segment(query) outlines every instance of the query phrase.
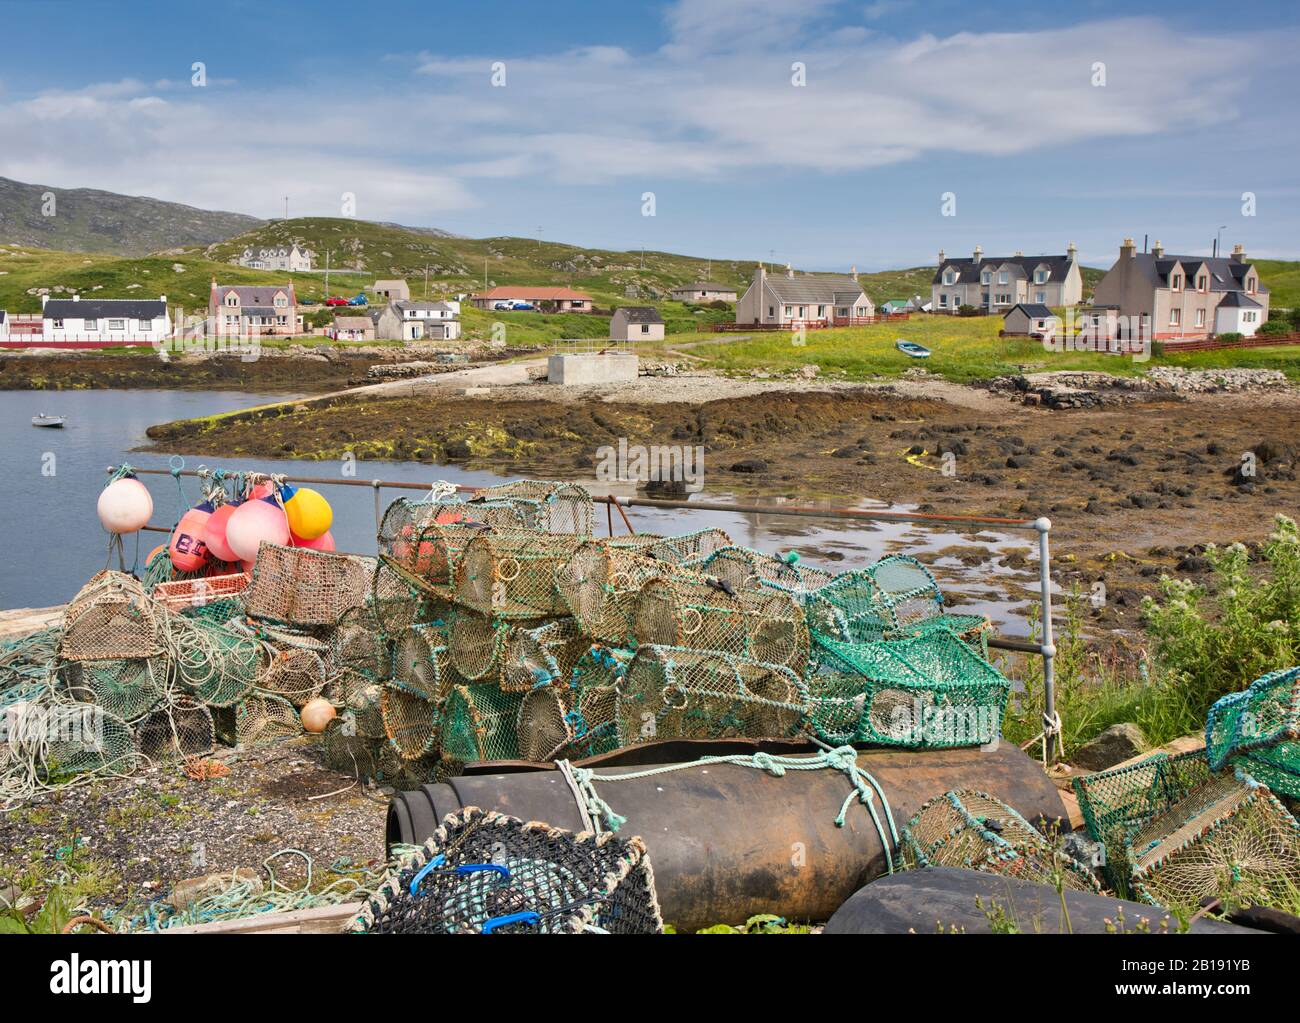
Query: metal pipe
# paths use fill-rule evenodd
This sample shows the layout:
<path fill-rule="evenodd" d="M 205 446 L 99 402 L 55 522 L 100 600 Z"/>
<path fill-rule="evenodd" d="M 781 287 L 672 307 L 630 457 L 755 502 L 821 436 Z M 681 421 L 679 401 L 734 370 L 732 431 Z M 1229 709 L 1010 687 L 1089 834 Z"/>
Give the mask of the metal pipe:
<path fill-rule="evenodd" d="M 1046 517 L 1041 517 L 1034 522 L 1039 533 L 1040 577 L 1042 612 L 1042 642 L 1040 651 L 1044 661 L 1043 755 L 1046 762 L 1053 762 L 1061 724 L 1056 712 L 1054 669 L 1054 660 L 1056 652 L 1053 627 L 1049 539 L 1051 520 Z"/>

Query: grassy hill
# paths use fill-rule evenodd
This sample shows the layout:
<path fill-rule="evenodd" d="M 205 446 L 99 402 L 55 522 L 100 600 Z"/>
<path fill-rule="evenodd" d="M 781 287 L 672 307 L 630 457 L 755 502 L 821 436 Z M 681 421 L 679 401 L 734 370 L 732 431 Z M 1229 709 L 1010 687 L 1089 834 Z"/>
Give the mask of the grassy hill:
<path fill-rule="evenodd" d="M 151 252 L 207 244 L 262 223 L 254 217 L 233 213 L 205 210 L 152 198 L 127 196 L 95 189 L 63 189 L 0 178 L 0 243 L 76 252 L 111 252 L 120 255 L 141 255 Z M 53 215 L 47 215 L 46 193 L 53 193 Z"/>

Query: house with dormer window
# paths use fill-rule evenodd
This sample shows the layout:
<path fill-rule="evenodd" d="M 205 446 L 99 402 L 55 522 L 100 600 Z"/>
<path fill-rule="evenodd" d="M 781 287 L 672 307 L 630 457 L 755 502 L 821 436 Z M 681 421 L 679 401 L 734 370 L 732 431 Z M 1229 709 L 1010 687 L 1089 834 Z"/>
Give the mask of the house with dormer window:
<path fill-rule="evenodd" d="M 211 333 L 220 336 L 273 335 L 289 335 L 297 332 L 298 324 L 296 293 L 292 285 L 276 286 L 220 286 L 214 279 L 211 284 L 208 316 Z"/>
<path fill-rule="evenodd" d="M 976 247 L 971 258 L 948 258 L 942 249 L 939 254 L 939 264 L 932 282 L 931 310 L 955 314 L 963 306 L 970 306 L 984 313 L 1005 313 L 1018 304 L 1045 305 L 1051 307 L 1072 306 L 1082 301 L 1083 282 L 1075 245 L 1070 244 L 1065 255 L 1026 256 L 1019 252 L 1010 257 L 985 257 L 981 246 Z"/>
<path fill-rule="evenodd" d="M 1262 284 L 1256 267 L 1248 261 L 1241 245 L 1235 245 L 1230 257 L 1178 255 L 1169 254 L 1158 240 L 1149 252 L 1138 253 L 1132 238 L 1125 238 L 1117 261 L 1095 288 L 1094 305 L 1110 309 L 1153 340 L 1173 340 L 1231 333 L 1252 336 L 1268 318 L 1269 290 Z"/>

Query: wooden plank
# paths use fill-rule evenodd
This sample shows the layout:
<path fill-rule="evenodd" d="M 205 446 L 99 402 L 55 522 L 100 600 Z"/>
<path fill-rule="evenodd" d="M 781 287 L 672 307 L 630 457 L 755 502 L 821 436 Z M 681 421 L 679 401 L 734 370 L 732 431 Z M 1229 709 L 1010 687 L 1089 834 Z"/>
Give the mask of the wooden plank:
<path fill-rule="evenodd" d="M 16 639 L 58 624 L 62 619 L 65 605 L 43 608 L 24 608 L 0 611 L 0 642 Z"/>
<path fill-rule="evenodd" d="M 160 933 L 168 934 L 225 933 L 282 933 L 305 934 L 340 933 L 347 927 L 361 910 L 362 901 L 281 913 L 269 913 L 233 920 L 214 921 L 210 923 L 169 928 Z"/>

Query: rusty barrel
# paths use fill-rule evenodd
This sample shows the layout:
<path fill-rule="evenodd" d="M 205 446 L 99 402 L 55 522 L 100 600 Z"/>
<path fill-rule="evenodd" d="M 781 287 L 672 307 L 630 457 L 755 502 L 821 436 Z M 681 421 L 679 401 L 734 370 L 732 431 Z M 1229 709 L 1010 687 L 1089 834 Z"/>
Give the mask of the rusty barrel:
<path fill-rule="evenodd" d="M 648 849 L 665 921 L 687 931 L 717 923 L 738 923 L 757 913 L 774 913 L 796 921 L 824 921 L 863 885 L 887 872 L 886 850 L 868 809 L 854 798 L 841 828 L 834 821 L 852 788 L 846 773 L 835 769 L 791 770 L 778 777 L 755 767 L 716 763 L 622 781 L 596 781 L 596 791 L 625 821 L 619 833 L 642 836 Z M 1028 819 L 1064 819 L 1065 811 L 1057 790 L 1037 764 L 1012 744 L 994 750 L 862 751 L 857 763 L 875 778 L 887 798 L 899 832 L 924 801 L 951 789 L 980 789 L 1008 803 Z M 509 764 L 506 773 L 475 773 L 394 795 L 388 811 L 387 843 L 423 844 L 445 815 L 473 805 L 579 832 L 584 824 L 575 796 L 564 775 L 549 765 Z M 785 755 L 811 755 L 816 752 L 804 744 L 706 743 L 676 742 L 593 758 L 579 762 L 604 777 L 716 755 L 748 754 L 760 749 Z"/>

